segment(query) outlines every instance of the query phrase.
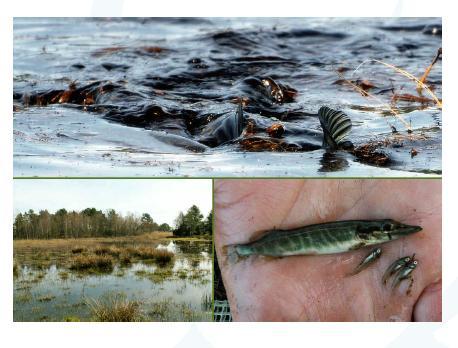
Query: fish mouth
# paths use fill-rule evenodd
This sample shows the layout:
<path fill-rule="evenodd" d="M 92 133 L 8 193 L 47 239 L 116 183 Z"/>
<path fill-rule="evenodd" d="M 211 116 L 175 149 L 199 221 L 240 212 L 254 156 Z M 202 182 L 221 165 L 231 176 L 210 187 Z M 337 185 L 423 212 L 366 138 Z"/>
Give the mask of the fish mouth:
<path fill-rule="evenodd" d="M 403 236 L 408 235 L 419 232 L 423 229 L 422 228 L 421 226 L 407 225 L 403 225 L 398 227 L 393 231 L 390 233 L 394 236 Z"/>

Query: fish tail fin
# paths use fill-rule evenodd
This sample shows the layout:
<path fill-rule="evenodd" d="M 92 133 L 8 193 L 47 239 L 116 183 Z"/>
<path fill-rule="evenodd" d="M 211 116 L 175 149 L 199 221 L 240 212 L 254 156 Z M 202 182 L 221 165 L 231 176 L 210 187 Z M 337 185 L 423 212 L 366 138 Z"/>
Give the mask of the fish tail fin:
<path fill-rule="evenodd" d="M 402 281 L 397 278 L 395 278 L 392 283 L 391 289 L 393 293 L 397 288 L 398 288 L 401 282 Z"/>
<path fill-rule="evenodd" d="M 347 277 L 351 277 L 356 275 L 360 273 L 363 269 L 362 265 L 360 264 L 351 271 L 346 274 Z"/>
<path fill-rule="evenodd" d="M 401 274 L 397 274 L 392 283 L 392 284 L 391 288 L 393 292 L 394 291 L 398 288 L 401 283 L 405 278 Z"/>
<path fill-rule="evenodd" d="M 359 273 L 360 272 L 355 271 L 357 270 L 353 270 L 348 272 L 345 274 L 345 277 L 352 277 Z"/>
<path fill-rule="evenodd" d="M 340 111 L 337 111 L 323 105 L 318 112 L 318 117 L 320 121 L 321 126 L 323 130 L 323 147 L 325 148 L 336 149 L 340 144 L 344 143 L 345 139 L 350 132 L 352 127 L 352 123 L 349 117 L 344 113 Z"/>

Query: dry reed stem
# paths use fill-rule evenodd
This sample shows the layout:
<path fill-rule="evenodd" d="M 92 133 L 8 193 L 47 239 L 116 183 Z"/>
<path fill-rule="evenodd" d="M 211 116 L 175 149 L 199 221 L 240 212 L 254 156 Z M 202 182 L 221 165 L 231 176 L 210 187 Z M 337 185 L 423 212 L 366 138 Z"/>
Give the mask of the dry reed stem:
<path fill-rule="evenodd" d="M 394 110 L 390 105 L 382 101 L 381 99 L 366 91 L 352 82 L 346 79 L 340 72 L 336 71 L 340 78 L 345 82 L 350 85 L 357 90 L 364 96 L 367 96 L 372 98 L 379 102 L 380 104 L 384 106 L 396 117 L 403 123 L 408 130 L 412 130 L 410 124 L 403 119 L 401 115 Z M 355 70 L 356 71 L 359 67 Z"/>
<path fill-rule="evenodd" d="M 421 83 L 425 83 L 428 76 L 432 68 L 438 60 L 439 58 L 442 54 L 442 48 L 439 48 L 436 54 L 436 55 L 430 65 L 429 65 L 420 79 Z M 421 86 L 419 85 L 417 85 L 417 90 L 420 94 L 421 90 Z"/>
<path fill-rule="evenodd" d="M 420 86 L 428 92 L 434 100 L 436 104 L 439 108 L 442 108 L 442 103 L 437 97 L 432 90 L 417 78 L 413 75 L 406 71 L 391 64 L 375 59 L 369 59 L 364 61 L 352 72 L 354 73 L 363 65 L 369 62 L 375 62 L 381 64 L 394 70 L 404 76 L 416 82 L 418 87 L 419 86 Z"/>

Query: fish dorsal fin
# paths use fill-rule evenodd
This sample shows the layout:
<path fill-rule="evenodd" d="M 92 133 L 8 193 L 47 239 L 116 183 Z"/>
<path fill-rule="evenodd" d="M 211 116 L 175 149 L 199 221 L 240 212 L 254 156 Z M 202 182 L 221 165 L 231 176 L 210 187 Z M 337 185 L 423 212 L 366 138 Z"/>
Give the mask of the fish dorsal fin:
<path fill-rule="evenodd" d="M 238 106 L 238 108 L 236 112 L 236 135 L 237 133 L 236 137 L 238 137 L 242 134 L 243 128 L 243 122 L 244 118 L 243 115 L 242 102 L 240 102 Z"/>
<path fill-rule="evenodd" d="M 227 121 L 225 123 L 226 134 L 227 140 L 228 141 L 238 138 L 242 134 L 243 130 L 244 118 L 243 114 L 242 103 L 240 103 L 237 108 L 236 112 L 230 116 L 229 116 Z"/>
<path fill-rule="evenodd" d="M 319 120 L 324 133 L 323 140 L 323 147 L 335 149 L 342 143 L 350 132 L 352 127 L 351 119 L 344 113 L 340 111 L 337 111 L 325 106 L 324 106 L 319 109 L 318 114 Z"/>

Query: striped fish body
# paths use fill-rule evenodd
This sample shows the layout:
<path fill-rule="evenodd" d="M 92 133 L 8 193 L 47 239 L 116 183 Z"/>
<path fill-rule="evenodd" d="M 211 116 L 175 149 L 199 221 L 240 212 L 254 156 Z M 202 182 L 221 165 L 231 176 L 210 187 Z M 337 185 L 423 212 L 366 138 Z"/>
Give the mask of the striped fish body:
<path fill-rule="evenodd" d="M 352 273 L 352 275 L 356 275 L 357 274 L 363 270 L 368 267 L 380 258 L 382 253 L 382 249 L 378 246 L 377 248 L 371 251 L 359 264 Z"/>
<path fill-rule="evenodd" d="M 258 240 L 247 244 L 235 246 L 237 253 L 242 256 L 256 255 L 275 256 L 310 255 L 325 254 L 332 254 L 350 250 L 356 247 L 360 242 L 356 237 L 352 228 L 345 228 L 340 224 L 328 224 L 325 226 L 315 225 L 287 231 L 281 230 L 272 230 Z"/>
<path fill-rule="evenodd" d="M 393 282 L 392 287 L 394 289 L 398 287 L 402 281 L 406 279 L 411 277 L 411 273 L 414 271 L 418 264 L 418 260 L 412 260 L 403 267 L 398 273 L 396 277 Z"/>
<path fill-rule="evenodd" d="M 352 143 L 346 139 L 352 128 L 352 123 L 349 117 L 345 113 L 323 106 L 318 110 L 318 116 L 323 132 L 323 147 L 332 150 L 340 148 L 349 149 L 353 147 Z"/>
<path fill-rule="evenodd" d="M 422 229 L 417 226 L 402 225 L 393 220 L 386 219 L 384 220 L 354 220 L 333 222 L 311 225 L 295 229 L 287 230 L 274 230 L 266 232 L 262 237 L 252 242 L 245 244 L 234 245 L 235 250 L 239 256 L 261 255 L 279 257 L 297 255 L 306 255 L 335 254 L 359 249 L 367 246 L 384 243 L 410 233 L 418 232 Z M 396 232 L 397 225 L 403 226 L 400 230 L 404 232 L 398 235 Z"/>
<path fill-rule="evenodd" d="M 382 283 L 385 284 L 390 277 L 397 273 L 409 263 L 414 256 L 410 257 L 411 256 L 406 256 L 394 261 L 388 268 L 385 272 L 382 278 Z"/>

